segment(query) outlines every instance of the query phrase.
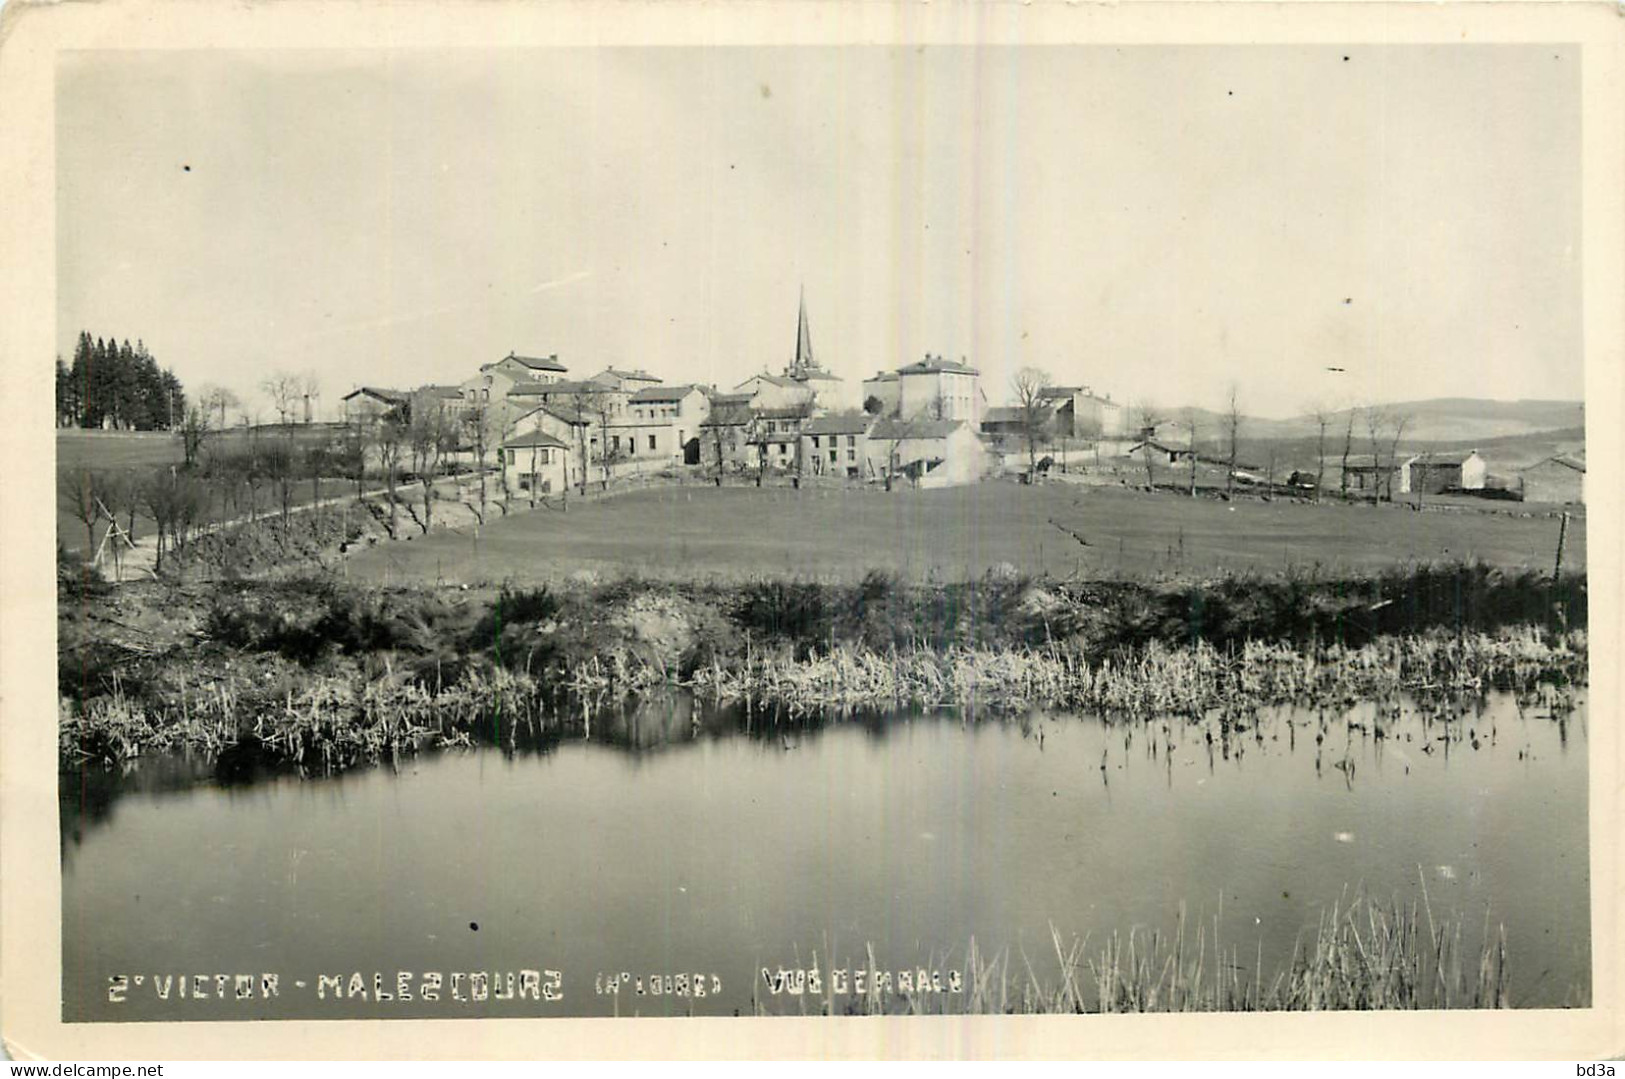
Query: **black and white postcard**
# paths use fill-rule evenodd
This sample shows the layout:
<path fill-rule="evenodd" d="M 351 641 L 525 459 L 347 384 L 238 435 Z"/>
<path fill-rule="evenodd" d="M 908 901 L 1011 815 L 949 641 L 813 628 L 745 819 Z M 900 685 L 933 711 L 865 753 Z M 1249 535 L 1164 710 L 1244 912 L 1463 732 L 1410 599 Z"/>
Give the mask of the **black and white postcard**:
<path fill-rule="evenodd" d="M 1209 1055 L 1264 1044 L 1289 1055 L 1601 1055 L 1619 1049 L 1618 917 L 1622 29 L 1608 5 L 440 5 L 197 5 L 142 3 L 9 9 L 0 80 L 13 310 L 5 318 L 5 1039 L 17 1056 L 369 1054 Z"/>

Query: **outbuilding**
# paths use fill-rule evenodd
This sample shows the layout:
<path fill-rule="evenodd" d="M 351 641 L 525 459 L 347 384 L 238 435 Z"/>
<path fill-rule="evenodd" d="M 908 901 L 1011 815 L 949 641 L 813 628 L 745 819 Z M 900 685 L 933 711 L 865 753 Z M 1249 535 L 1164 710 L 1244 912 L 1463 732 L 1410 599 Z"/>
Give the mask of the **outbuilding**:
<path fill-rule="evenodd" d="M 1581 504 L 1585 502 L 1586 463 L 1583 459 L 1570 455 L 1558 455 L 1546 459 L 1520 471 L 1518 487 L 1523 501 L 1562 504 L 1568 503 Z"/>
<path fill-rule="evenodd" d="M 1483 490 L 1485 483 L 1488 465 L 1475 449 L 1463 452 L 1430 452 L 1417 455 L 1405 463 L 1406 479 L 1404 490 L 1411 493 L 1436 494 L 1451 491 Z"/>

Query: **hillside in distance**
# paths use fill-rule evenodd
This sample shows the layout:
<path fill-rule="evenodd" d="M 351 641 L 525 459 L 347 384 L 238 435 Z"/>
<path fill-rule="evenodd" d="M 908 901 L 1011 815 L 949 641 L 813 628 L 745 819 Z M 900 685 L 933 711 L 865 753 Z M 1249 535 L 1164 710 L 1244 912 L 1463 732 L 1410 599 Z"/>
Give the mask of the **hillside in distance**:
<path fill-rule="evenodd" d="M 1407 416 L 1404 437 L 1405 443 L 1476 443 L 1527 436 L 1543 432 L 1583 430 L 1586 416 L 1583 401 L 1537 400 L 1506 401 L 1470 398 L 1438 398 L 1412 401 L 1386 402 L 1378 406 L 1389 414 Z M 1313 414 L 1280 419 L 1242 415 L 1241 439 L 1293 440 L 1314 439 L 1319 429 Z M 1223 414 L 1205 409 L 1180 409 L 1167 412 L 1166 425 L 1174 431 L 1183 431 L 1188 417 L 1195 416 L 1200 441 L 1222 440 L 1226 422 Z M 1350 409 L 1341 409 L 1329 415 L 1328 431 L 1341 433 L 1346 426 Z M 1356 438 L 1365 438 L 1365 409 L 1353 408 Z"/>

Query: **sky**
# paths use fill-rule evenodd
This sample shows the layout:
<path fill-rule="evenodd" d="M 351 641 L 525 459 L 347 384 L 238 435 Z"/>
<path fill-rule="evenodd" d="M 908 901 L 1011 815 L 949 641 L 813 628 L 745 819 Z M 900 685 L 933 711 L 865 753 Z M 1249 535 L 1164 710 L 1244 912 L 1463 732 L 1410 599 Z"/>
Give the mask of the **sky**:
<path fill-rule="evenodd" d="M 995 404 L 1023 365 L 1132 403 L 1222 408 L 1232 386 L 1246 413 L 1288 417 L 1314 406 L 1446 396 L 1582 399 L 1579 51 L 1550 45 L 1331 46 L 678 48 L 451 51 L 82 52 L 58 67 L 58 346 L 67 357 L 80 330 L 143 341 L 190 388 L 221 383 L 271 412 L 257 386 L 266 373 L 315 371 L 328 415 L 352 387 L 457 383 L 508 353 L 556 355 L 577 375 L 616 365 L 725 388 L 794 356 L 798 295 L 804 287 L 816 356 L 837 374 L 853 380 L 936 353 L 976 365 Z"/>

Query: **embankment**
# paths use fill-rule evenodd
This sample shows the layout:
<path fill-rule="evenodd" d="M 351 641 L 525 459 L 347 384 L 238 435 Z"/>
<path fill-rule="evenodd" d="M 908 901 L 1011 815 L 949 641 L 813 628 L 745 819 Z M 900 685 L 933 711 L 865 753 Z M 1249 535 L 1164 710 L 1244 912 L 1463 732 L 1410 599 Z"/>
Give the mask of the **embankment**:
<path fill-rule="evenodd" d="M 962 584 L 914 584 L 877 572 L 852 585 L 777 578 L 738 582 L 579 578 L 531 589 L 367 588 L 325 573 L 284 580 L 189 585 L 165 582 L 111 589 L 69 583 L 59 606 L 61 748 L 64 758 L 116 761 L 153 749 L 188 746 L 216 752 L 242 742 L 304 767 L 335 771 L 440 742 L 510 738 L 515 730 L 571 726 L 605 702 L 681 688 L 720 702 L 743 701 L 774 716 L 908 706 L 1008 712 L 1039 708 L 1095 712 L 1124 723 L 1171 715 L 1236 717 L 1261 706 L 1294 702 L 1335 710 L 1404 693 L 1449 709 L 1496 688 L 1550 697 L 1586 680 L 1586 581 L 1581 574 L 1562 578 L 1459 563 L 1401 568 L 1359 578 L 1228 576 L 1194 582 L 1062 581 L 997 572 Z"/>

